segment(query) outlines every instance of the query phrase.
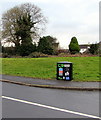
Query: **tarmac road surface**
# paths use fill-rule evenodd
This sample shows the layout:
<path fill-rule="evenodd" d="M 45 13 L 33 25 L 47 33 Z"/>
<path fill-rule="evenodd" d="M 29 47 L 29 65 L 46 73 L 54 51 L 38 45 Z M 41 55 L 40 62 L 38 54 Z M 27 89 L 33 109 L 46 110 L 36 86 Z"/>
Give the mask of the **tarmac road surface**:
<path fill-rule="evenodd" d="M 39 88 L 24 86 L 8 83 L 2 83 L 2 117 L 5 118 L 96 118 L 100 119 L 99 116 L 99 91 L 77 91 L 53 89 Z"/>

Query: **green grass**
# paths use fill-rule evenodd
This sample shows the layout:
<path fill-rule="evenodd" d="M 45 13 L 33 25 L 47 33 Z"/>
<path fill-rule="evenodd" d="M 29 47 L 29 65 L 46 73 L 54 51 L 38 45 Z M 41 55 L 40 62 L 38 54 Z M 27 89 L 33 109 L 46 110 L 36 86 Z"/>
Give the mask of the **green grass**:
<path fill-rule="evenodd" d="M 36 78 L 49 79 L 56 79 L 56 63 L 60 61 L 66 61 L 73 62 L 73 75 L 74 81 L 100 81 L 99 78 L 100 78 L 99 69 L 99 57 L 53 57 L 49 58 L 2 58 L 2 74 L 12 75 L 21 76 L 32 77 Z"/>

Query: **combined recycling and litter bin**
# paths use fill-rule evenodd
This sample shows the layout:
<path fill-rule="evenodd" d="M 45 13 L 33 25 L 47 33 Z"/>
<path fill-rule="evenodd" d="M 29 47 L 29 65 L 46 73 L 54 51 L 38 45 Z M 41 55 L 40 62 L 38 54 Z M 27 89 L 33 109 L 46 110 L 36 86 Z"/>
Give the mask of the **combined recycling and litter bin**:
<path fill-rule="evenodd" d="M 69 81 L 73 79 L 73 71 L 72 73 L 73 69 L 72 68 L 73 66 L 72 62 L 62 61 L 64 62 L 58 62 L 57 65 L 57 80 L 65 80 Z"/>

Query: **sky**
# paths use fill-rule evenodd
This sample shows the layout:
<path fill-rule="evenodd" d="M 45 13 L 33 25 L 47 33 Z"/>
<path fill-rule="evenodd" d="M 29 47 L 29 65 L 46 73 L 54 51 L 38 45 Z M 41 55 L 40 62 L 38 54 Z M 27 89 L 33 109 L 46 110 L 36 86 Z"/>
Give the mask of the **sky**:
<path fill-rule="evenodd" d="M 0 3 L 0 18 L 5 11 L 10 9 L 17 5 L 19 5 L 23 3 L 28 3 L 28 2 L 36 5 L 40 8 L 41 8 L 43 15 L 47 18 L 48 22 L 46 25 L 46 29 L 45 30 L 41 36 L 45 36 L 49 35 L 57 38 L 58 42 L 60 43 L 60 47 L 63 48 L 67 49 L 72 37 L 74 37 L 74 35 L 77 39 L 79 44 L 90 44 L 94 43 L 99 42 L 99 1 L 101 0 L 1 0 Z"/>

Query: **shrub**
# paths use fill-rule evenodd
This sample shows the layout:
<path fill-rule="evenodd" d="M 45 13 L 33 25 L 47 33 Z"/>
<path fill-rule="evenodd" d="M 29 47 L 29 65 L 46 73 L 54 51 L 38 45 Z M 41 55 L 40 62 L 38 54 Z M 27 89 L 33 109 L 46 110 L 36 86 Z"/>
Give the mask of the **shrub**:
<path fill-rule="evenodd" d="M 12 56 L 7 53 L 3 53 L 2 56 L 4 58 L 10 58 Z"/>
<path fill-rule="evenodd" d="M 92 44 L 91 43 L 90 48 L 89 50 L 91 54 L 98 54 L 99 50 L 97 49 L 99 48 L 98 44 Z"/>
<path fill-rule="evenodd" d="M 59 57 L 63 57 L 68 56 L 68 53 L 62 53 L 58 54 Z"/>
<path fill-rule="evenodd" d="M 27 56 L 33 52 L 37 51 L 36 50 L 36 45 L 34 44 L 35 45 L 31 44 L 27 44 L 29 45 L 21 45 L 18 50 L 18 53 L 22 56 Z"/>
<path fill-rule="evenodd" d="M 40 52 L 35 52 L 31 53 L 28 57 L 34 58 L 43 57 L 48 57 L 48 55 L 46 54 L 44 54 Z"/>
<path fill-rule="evenodd" d="M 69 45 L 69 50 L 71 54 L 74 54 L 79 53 L 80 49 L 78 42 L 76 38 L 77 37 L 73 37 L 71 40 L 70 44 Z"/>
<path fill-rule="evenodd" d="M 0 53 L 0 58 L 2 58 L 2 53 Z"/>
<path fill-rule="evenodd" d="M 13 55 L 15 54 L 15 47 L 2 47 L 2 52 L 6 54 Z"/>

